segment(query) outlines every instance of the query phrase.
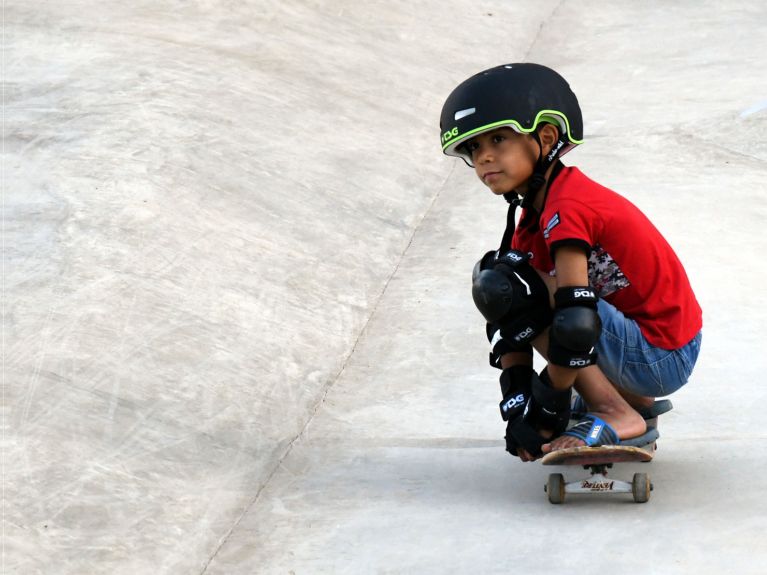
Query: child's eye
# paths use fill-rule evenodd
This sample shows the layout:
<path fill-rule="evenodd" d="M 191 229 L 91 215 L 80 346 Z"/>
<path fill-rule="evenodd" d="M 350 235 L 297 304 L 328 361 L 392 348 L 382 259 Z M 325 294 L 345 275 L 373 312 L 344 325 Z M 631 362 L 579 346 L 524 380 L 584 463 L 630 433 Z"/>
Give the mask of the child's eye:
<path fill-rule="evenodd" d="M 464 146 L 465 150 L 470 154 L 476 150 L 478 149 L 479 145 L 477 142 L 467 142 Z"/>
<path fill-rule="evenodd" d="M 501 143 L 501 142 L 506 140 L 505 136 L 501 134 L 494 134 L 492 138 L 492 142 L 496 144 Z"/>

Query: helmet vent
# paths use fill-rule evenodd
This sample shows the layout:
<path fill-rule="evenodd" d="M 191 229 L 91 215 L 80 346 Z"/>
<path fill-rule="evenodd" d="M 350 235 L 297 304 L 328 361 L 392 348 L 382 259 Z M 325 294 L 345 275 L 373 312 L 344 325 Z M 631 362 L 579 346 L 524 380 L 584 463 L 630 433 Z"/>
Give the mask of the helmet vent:
<path fill-rule="evenodd" d="M 470 115 L 474 114 L 476 112 L 476 108 L 472 107 L 473 108 L 469 108 L 457 111 L 454 116 L 455 121 L 457 121 Z"/>

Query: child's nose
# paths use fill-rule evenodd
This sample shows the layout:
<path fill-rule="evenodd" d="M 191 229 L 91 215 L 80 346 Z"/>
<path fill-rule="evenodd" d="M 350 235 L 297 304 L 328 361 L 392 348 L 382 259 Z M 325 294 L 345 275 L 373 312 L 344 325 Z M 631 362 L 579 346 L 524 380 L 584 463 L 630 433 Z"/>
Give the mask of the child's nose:
<path fill-rule="evenodd" d="M 479 146 L 476 152 L 475 159 L 476 164 L 486 163 L 492 159 L 492 149 L 488 146 Z"/>

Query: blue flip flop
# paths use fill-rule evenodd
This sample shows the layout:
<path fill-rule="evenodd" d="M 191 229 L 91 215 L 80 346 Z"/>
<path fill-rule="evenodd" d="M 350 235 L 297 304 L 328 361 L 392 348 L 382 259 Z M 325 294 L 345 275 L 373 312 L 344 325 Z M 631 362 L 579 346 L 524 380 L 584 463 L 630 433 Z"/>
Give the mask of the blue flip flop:
<path fill-rule="evenodd" d="M 608 423 L 596 416 L 591 414 L 585 414 L 581 420 L 566 431 L 562 435 L 572 436 L 583 440 L 588 447 L 606 445 L 618 445 L 621 443 L 616 431 Z"/>

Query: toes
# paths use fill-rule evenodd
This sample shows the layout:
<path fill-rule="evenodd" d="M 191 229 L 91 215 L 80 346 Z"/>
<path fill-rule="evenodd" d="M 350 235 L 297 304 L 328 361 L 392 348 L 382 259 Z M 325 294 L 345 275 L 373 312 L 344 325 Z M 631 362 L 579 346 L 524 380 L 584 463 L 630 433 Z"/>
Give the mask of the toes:
<path fill-rule="evenodd" d="M 561 437 L 549 444 L 547 444 L 543 447 L 544 453 L 557 450 L 566 449 L 577 447 L 585 446 L 585 442 L 577 438 L 567 436 L 565 437 Z M 548 446 L 548 451 L 545 450 Z"/>

